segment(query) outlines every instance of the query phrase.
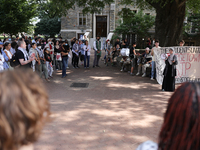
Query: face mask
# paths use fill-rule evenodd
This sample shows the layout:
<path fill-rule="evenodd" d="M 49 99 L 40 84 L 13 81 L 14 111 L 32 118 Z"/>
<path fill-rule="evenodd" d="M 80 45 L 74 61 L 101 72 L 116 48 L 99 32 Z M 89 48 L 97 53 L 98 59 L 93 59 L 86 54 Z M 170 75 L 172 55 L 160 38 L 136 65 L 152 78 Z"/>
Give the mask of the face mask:
<path fill-rule="evenodd" d="M 38 46 L 38 49 L 41 49 L 41 46 Z"/>
<path fill-rule="evenodd" d="M 98 41 L 100 40 L 98 39 L 97 39 Z"/>
<path fill-rule="evenodd" d="M 67 45 L 69 44 L 64 44 Z"/>

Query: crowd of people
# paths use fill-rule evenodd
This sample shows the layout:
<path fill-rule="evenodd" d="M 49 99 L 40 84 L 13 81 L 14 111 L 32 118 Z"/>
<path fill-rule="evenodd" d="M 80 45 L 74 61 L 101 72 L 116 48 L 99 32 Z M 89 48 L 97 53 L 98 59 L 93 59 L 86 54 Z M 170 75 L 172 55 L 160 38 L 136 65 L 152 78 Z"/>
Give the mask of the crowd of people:
<path fill-rule="evenodd" d="M 62 70 L 62 78 L 66 77 L 66 68 L 68 68 L 68 58 L 72 57 L 72 63 L 74 68 L 79 68 L 79 58 L 84 67 L 85 68 L 89 68 L 90 57 L 91 51 L 91 47 L 88 43 L 89 40 L 81 41 L 75 38 L 71 40 L 71 46 L 69 46 L 68 41 L 60 39 L 58 40 L 52 40 L 50 39 L 46 41 L 40 38 L 36 37 L 32 40 L 25 37 L 20 39 L 17 38 L 13 40 L 6 39 L 0 42 L 0 70 L 12 70 L 10 71 L 6 71 L 0 74 L 0 108 L 0 149 L 8 150 L 33 149 L 33 143 L 37 140 L 44 125 L 49 120 L 50 108 L 48 100 L 48 96 L 40 79 L 34 72 L 38 71 L 41 77 L 44 74 L 46 80 L 52 79 L 53 65 L 58 69 Z M 149 149 L 156 150 L 158 149 L 163 150 L 175 149 L 186 150 L 200 149 L 200 144 L 198 140 L 199 117 L 200 109 L 198 108 L 200 101 L 200 85 L 197 83 L 184 83 L 174 93 L 169 100 L 162 127 L 159 136 L 158 144 L 151 141 L 148 141 L 140 145 L 136 150 L 145 150 Z M 131 75 L 136 64 L 136 58 L 142 58 L 138 60 L 138 71 L 136 75 L 139 75 L 142 69 L 142 76 L 145 76 L 146 68 L 150 66 L 155 66 L 154 50 L 159 47 L 159 41 L 156 39 L 155 44 L 150 53 L 150 47 L 147 47 L 145 53 L 137 57 L 138 55 L 135 50 L 136 44 L 135 42 L 130 49 L 129 57 L 131 64 Z M 164 77 L 162 90 L 171 91 L 175 91 L 175 82 L 177 59 L 173 48 L 170 48 L 169 56 L 165 60 L 166 66 L 164 72 Z M 105 59 L 106 66 L 108 65 L 109 59 L 113 66 L 114 59 L 117 59 L 122 48 L 128 48 L 128 46 L 124 40 L 121 44 L 118 38 L 113 48 L 108 40 L 105 49 L 106 52 Z M 99 61 L 101 56 L 102 44 L 99 36 L 93 44 L 94 51 L 95 49 L 93 67 L 99 67 Z M 180 46 L 184 46 L 184 41 L 180 41 Z M 30 67 L 32 71 L 23 70 Z M 152 71 L 151 78 L 156 74 Z M 72 52 L 72 56 L 70 54 L 70 47 Z M 21 68 L 14 71 L 15 68 Z"/>
<path fill-rule="evenodd" d="M 54 39 L 50 39 L 46 40 L 36 36 L 33 39 L 25 37 L 19 38 L 18 35 L 15 39 L 11 39 L 5 38 L 4 41 L 0 41 L 0 71 L 7 70 L 11 70 L 23 67 L 32 68 L 33 72 L 37 72 L 42 79 L 43 74 L 46 81 L 50 81 L 51 77 L 52 79 L 54 70 L 62 70 L 62 78 L 65 78 L 67 75 L 65 70 L 69 68 L 68 61 L 72 56 L 72 65 L 74 69 L 80 68 L 80 64 L 86 69 L 90 67 L 90 60 L 91 50 L 94 49 L 94 54 L 93 67 L 100 67 L 99 63 L 103 50 L 105 50 L 104 62 L 108 67 L 109 61 L 113 67 L 118 61 L 121 65 L 121 71 L 127 70 L 127 64 L 131 65 L 130 75 L 140 75 L 142 71 L 142 77 L 146 77 L 146 69 L 151 66 L 151 80 L 154 80 L 156 78 L 155 67 L 155 58 L 154 51 L 160 48 L 158 40 L 153 40 L 153 42 L 148 38 L 146 47 L 144 54 L 137 53 L 135 49 L 137 45 L 134 42 L 131 47 L 126 39 L 121 42 L 119 38 L 116 41 L 112 47 L 111 41 L 107 40 L 104 47 L 103 44 L 98 35 L 92 46 L 89 45 L 89 40 L 85 35 L 83 40 L 74 38 L 72 38 L 69 45 L 68 41 L 61 38 Z M 167 72 L 168 68 L 174 65 L 171 60 L 166 63 L 167 69 L 165 69 L 164 75 L 167 76 Z M 165 88 L 166 83 L 170 82 L 164 82 L 162 89 L 168 91 L 169 89 Z M 171 49 L 173 58 L 177 59 L 173 52 L 175 50 Z M 180 46 L 184 46 L 184 40 L 180 41 Z M 137 65 L 138 70 L 136 74 L 133 73 Z M 176 75 L 175 71 L 172 71 L 174 78 Z M 172 79 L 173 83 L 174 83 L 173 88 L 175 85 L 175 78 Z M 168 58 L 172 59 L 172 57 Z M 175 66 L 172 67 L 175 68 Z"/>

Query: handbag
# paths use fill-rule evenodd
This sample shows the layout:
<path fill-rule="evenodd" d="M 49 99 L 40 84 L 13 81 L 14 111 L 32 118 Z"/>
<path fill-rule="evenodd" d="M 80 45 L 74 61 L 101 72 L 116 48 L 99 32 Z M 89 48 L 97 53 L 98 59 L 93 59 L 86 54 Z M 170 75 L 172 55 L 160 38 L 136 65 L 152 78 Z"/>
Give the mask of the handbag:
<path fill-rule="evenodd" d="M 57 61 L 61 61 L 62 60 L 61 55 L 62 54 L 58 53 L 56 55 L 56 59 Z"/>

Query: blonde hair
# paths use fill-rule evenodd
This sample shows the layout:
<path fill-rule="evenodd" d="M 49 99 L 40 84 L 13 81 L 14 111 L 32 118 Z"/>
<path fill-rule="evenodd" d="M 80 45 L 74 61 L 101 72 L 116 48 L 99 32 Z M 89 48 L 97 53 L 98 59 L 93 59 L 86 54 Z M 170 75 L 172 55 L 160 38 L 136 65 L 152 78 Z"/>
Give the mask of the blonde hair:
<path fill-rule="evenodd" d="M 47 92 L 46 92 L 44 87 L 39 77 L 34 73 L 30 70 L 23 70 L 19 69 L 19 70 L 10 71 L 6 71 L 0 74 L 0 133 L 0 150 L 15 150 L 19 149 L 22 145 L 26 145 L 26 144 L 35 142 L 40 134 L 41 130 L 44 125 L 49 119 L 50 111 Z"/>

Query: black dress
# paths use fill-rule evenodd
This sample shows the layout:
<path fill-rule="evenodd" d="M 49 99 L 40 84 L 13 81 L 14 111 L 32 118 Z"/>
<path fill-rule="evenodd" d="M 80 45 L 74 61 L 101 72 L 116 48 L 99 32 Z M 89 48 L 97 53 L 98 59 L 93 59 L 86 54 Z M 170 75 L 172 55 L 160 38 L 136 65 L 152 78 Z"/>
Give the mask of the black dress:
<path fill-rule="evenodd" d="M 171 66 L 167 59 L 165 62 L 166 64 L 163 75 L 164 75 L 164 77 L 162 85 L 162 90 L 167 91 L 171 91 L 172 93 L 175 89 L 175 83 L 176 69 L 176 65 L 178 64 L 176 55 L 174 55 L 174 59 L 175 61 Z"/>

